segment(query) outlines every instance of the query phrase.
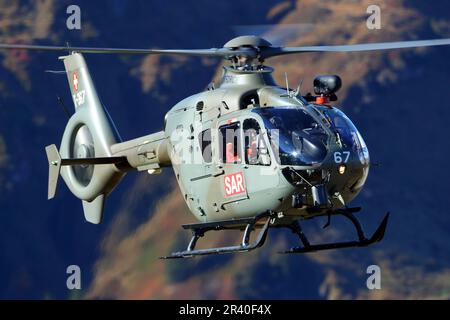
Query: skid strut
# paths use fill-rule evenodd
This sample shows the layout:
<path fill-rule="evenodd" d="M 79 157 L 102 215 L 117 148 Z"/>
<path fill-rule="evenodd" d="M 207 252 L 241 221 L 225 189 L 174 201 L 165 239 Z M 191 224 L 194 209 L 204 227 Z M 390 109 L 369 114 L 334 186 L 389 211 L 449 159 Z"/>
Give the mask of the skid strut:
<path fill-rule="evenodd" d="M 375 232 L 370 238 L 366 238 L 358 219 L 352 213 L 360 210 L 357 208 L 355 209 L 339 209 L 336 213 L 342 215 L 351 221 L 357 231 L 358 240 L 352 241 L 318 244 L 310 244 L 302 229 L 298 220 L 293 222 L 291 225 L 285 226 L 298 236 L 302 245 L 301 247 L 295 247 L 281 253 L 291 254 L 292 253 L 303 253 L 334 249 L 354 247 L 365 247 L 380 241 L 383 239 L 389 217 L 389 211 L 385 216 Z"/>
<path fill-rule="evenodd" d="M 186 258 L 190 257 L 214 254 L 220 254 L 238 252 L 245 252 L 253 250 L 263 245 L 267 236 L 272 213 L 266 213 L 251 218 L 237 219 L 206 223 L 183 225 L 184 229 L 192 230 L 192 237 L 185 251 L 175 252 L 168 256 L 161 257 L 161 259 L 167 259 Z M 226 230 L 239 229 L 244 230 L 243 236 L 240 245 L 206 249 L 195 249 L 198 240 L 205 235 L 206 232 L 214 230 Z M 260 228 L 259 234 L 253 243 L 249 243 L 251 233 L 255 228 Z M 261 224 L 264 219 L 267 220 Z"/>

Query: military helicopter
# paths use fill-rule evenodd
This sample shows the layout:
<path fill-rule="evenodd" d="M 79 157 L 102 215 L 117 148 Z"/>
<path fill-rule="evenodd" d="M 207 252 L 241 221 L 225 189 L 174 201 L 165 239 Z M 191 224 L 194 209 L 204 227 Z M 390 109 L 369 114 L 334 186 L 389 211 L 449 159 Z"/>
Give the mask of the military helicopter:
<path fill-rule="evenodd" d="M 127 172 L 134 170 L 156 174 L 166 167 L 172 167 L 184 199 L 198 223 L 183 225 L 183 229 L 192 230 L 192 237 L 186 249 L 161 258 L 182 258 L 213 254 L 251 251 L 263 245 L 270 228 L 288 228 L 299 237 L 301 245 L 284 251 L 284 253 L 304 253 L 330 249 L 368 246 L 383 239 L 389 216 L 388 212 L 371 237 L 367 238 L 354 214 L 362 208 L 348 206 L 364 186 L 369 170 L 370 162 L 368 149 L 361 135 L 349 118 L 331 103 L 337 100 L 336 92 L 343 86 L 338 75 L 318 75 L 314 80 L 314 93 L 302 96 L 300 91 L 278 86 L 272 77 L 273 69 L 263 63 L 269 58 L 282 55 L 309 52 L 349 52 L 450 45 L 450 39 L 345 45 L 293 47 L 276 47 L 259 36 L 239 36 L 226 43 L 222 48 L 169 50 L 76 47 L 11 44 L 0 44 L 0 49 L 14 49 L 52 51 L 67 51 L 68 55 L 60 57 L 64 64 L 75 109 L 66 126 L 59 149 L 53 144 L 45 147 L 49 165 L 48 200 L 55 196 L 59 175 L 61 175 L 71 192 L 82 201 L 85 219 L 95 225 L 101 222 L 106 198 Z M 188 97 L 178 103 L 167 112 L 162 131 L 127 141 L 122 141 L 111 118 L 99 98 L 82 53 L 153 54 L 221 57 L 231 63 L 224 67 L 220 85 Z M 303 232 L 299 221 L 322 216 L 329 217 L 325 227 L 330 224 L 330 216 L 344 216 L 355 226 L 358 240 L 352 241 L 312 244 Z M 197 241 L 209 231 L 237 230 L 243 231 L 241 243 L 237 245 L 205 249 L 196 249 Z M 250 236 L 256 229 L 260 229 L 252 242 Z"/>

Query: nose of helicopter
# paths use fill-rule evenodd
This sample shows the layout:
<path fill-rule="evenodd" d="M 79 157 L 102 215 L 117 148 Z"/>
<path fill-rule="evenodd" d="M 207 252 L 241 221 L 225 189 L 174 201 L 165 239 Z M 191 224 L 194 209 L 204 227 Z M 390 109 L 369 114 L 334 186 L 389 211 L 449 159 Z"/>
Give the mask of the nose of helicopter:
<path fill-rule="evenodd" d="M 327 175 L 324 179 L 325 184 L 333 205 L 336 199 L 338 204 L 345 205 L 353 199 L 361 190 L 367 178 L 369 170 L 369 159 L 361 157 L 358 150 L 348 151 L 340 149 L 339 151 L 333 151 L 328 158 L 326 167 Z"/>
<path fill-rule="evenodd" d="M 298 205 L 300 207 L 304 205 L 324 209 L 332 207 L 337 208 L 343 207 L 353 199 L 361 190 L 367 178 L 369 170 L 369 159 L 361 156 L 358 150 L 348 151 L 341 147 L 337 147 L 328 152 L 323 162 L 312 169 L 306 169 L 294 166 L 290 166 L 283 169 L 284 175 L 291 184 L 297 187 L 296 194 L 302 195 Z M 297 207 L 295 200 L 292 206 Z"/>

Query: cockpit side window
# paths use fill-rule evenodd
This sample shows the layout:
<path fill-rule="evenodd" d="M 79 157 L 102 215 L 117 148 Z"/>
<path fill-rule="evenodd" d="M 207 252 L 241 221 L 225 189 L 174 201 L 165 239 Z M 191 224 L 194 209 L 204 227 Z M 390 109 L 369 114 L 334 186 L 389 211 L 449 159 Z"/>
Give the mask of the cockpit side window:
<path fill-rule="evenodd" d="M 259 97 L 255 90 L 254 92 L 246 93 L 241 99 L 240 104 L 240 109 L 244 109 L 248 107 L 250 105 L 259 105 Z"/>
<path fill-rule="evenodd" d="M 220 151 L 220 158 L 223 163 L 231 163 L 238 164 L 242 162 L 241 147 L 241 126 L 240 122 L 235 122 L 233 123 L 224 125 L 219 128 L 219 141 L 221 145 L 219 149 Z"/>
<path fill-rule="evenodd" d="M 270 156 L 261 131 L 260 126 L 256 119 L 246 119 L 243 124 L 244 134 L 244 141 L 245 163 L 252 165 L 270 165 Z"/>
<path fill-rule="evenodd" d="M 201 146 L 202 156 L 206 164 L 207 163 L 211 163 L 212 161 L 211 137 L 211 129 L 207 129 L 201 132 L 200 132 L 198 137 L 200 146 Z"/>

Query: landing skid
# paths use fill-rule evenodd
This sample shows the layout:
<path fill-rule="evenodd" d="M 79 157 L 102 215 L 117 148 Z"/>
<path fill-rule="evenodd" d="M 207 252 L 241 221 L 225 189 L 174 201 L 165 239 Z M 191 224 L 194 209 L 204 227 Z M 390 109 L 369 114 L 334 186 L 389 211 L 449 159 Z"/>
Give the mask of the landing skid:
<path fill-rule="evenodd" d="M 267 213 L 250 218 L 228 220 L 208 223 L 204 223 L 183 225 L 184 229 L 192 230 L 192 237 L 185 251 L 175 252 L 168 256 L 161 257 L 161 259 L 173 259 L 216 254 L 221 254 L 239 252 L 245 252 L 250 251 L 262 246 L 266 239 L 272 214 Z M 204 236 L 206 232 L 214 230 L 224 230 L 226 229 L 243 229 L 244 233 L 240 245 L 207 249 L 195 249 L 195 247 L 199 238 Z M 257 237 L 253 243 L 249 243 L 251 233 L 257 226 L 261 228 Z M 261 223 L 264 219 L 266 220 L 261 226 Z"/>
<path fill-rule="evenodd" d="M 302 244 L 302 247 L 295 247 L 281 253 L 289 254 L 314 252 L 333 249 L 356 247 L 365 247 L 380 241 L 383 239 L 389 218 L 389 211 L 385 216 L 375 232 L 370 238 L 366 238 L 359 222 L 353 214 L 353 212 L 361 210 L 358 208 L 354 209 L 350 208 L 348 209 L 341 209 L 335 213 L 342 215 L 351 221 L 355 228 L 358 236 L 358 240 L 352 241 L 318 244 L 311 244 L 303 232 L 298 220 L 293 222 L 291 225 L 283 226 L 289 229 L 298 236 Z"/>
<path fill-rule="evenodd" d="M 288 228 L 299 237 L 302 247 L 295 247 L 281 253 L 289 254 L 298 253 L 304 253 L 343 248 L 368 246 L 382 240 L 388 223 L 389 213 L 386 214 L 376 231 L 370 238 L 366 238 L 359 222 L 353 214 L 361 209 L 359 208 L 347 208 L 333 211 L 329 215 L 342 215 L 351 221 L 355 228 L 358 236 L 358 240 L 352 241 L 318 244 L 311 244 L 304 233 L 298 220 L 295 221 L 288 225 L 281 225 L 271 224 L 276 215 L 271 212 L 266 213 L 250 218 L 237 219 L 214 222 L 183 225 L 184 229 L 192 231 L 192 237 L 186 249 L 187 250 L 172 253 L 168 256 L 161 257 L 161 259 L 174 259 L 208 255 L 241 252 L 247 252 L 262 246 L 267 238 L 269 227 L 284 228 Z M 234 229 L 245 230 L 240 245 L 205 249 L 195 249 L 198 240 L 205 235 L 206 232 L 214 230 L 231 230 Z M 256 228 L 260 228 L 258 235 L 253 243 L 250 243 L 250 235 Z M 325 227 L 329 225 L 328 221 Z"/>

